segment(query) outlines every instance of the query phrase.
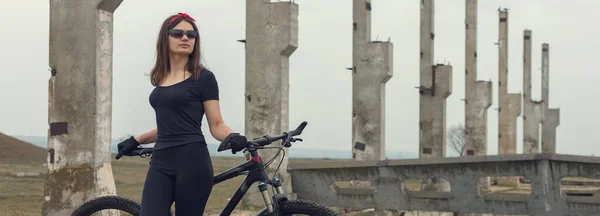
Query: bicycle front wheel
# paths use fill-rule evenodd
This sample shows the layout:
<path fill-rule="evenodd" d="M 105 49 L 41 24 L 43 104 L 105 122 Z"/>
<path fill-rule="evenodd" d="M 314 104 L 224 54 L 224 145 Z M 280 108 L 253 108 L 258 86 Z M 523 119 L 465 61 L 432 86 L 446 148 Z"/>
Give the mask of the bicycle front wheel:
<path fill-rule="evenodd" d="M 91 216 L 92 214 L 106 210 L 117 210 L 122 211 L 134 216 L 139 216 L 141 207 L 138 203 L 132 200 L 123 197 L 117 196 L 102 196 L 90 200 L 85 203 L 81 206 L 75 210 L 72 216 Z"/>
<path fill-rule="evenodd" d="M 315 202 L 306 200 L 287 200 L 279 203 L 279 208 L 280 214 L 286 216 L 297 215 L 322 216 L 338 216 L 338 214 L 329 208 L 325 206 Z"/>

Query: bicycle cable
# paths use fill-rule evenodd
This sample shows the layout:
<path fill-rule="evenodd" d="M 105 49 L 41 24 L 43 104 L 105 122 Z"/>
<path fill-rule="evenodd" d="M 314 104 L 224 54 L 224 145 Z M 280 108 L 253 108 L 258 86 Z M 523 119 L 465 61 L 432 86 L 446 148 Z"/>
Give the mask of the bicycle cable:
<path fill-rule="evenodd" d="M 279 155 L 280 151 L 284 148 L 280 147 L 262 147 L 265 148 L 279 148 L 280 150 L 277 154 L 264 164 L 261 171 L 265 170 L 276 158 Z M 251 170 L 243 172 L 245 174 L 249 174 L 251 172 L 257 171 L 262 168 L 256 168 Z"/>
<path fill-rule="evenodd" d="M 274 179 L 277 174 L 280 167 L 283 162 L 283 161 L 285 158 L 285 149 L 282 148 L 284 147 L 281 147 L 279 152 L 283 151 L 283 154 L 281 160 L 274 173 L 273 174 L 272 180 L 273 179 Z M 275 195 L 275 188 L 272 184 L 271 186 L 273 195 L 274 193 Z"/>

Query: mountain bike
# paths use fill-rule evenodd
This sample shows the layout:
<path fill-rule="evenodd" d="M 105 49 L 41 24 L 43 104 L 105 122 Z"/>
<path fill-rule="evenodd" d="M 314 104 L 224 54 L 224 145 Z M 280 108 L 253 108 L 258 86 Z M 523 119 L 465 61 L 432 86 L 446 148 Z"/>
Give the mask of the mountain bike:
<path fill-rule="evenodd" d="M 295 199 L 296 200 L 288 199 L 284 192 L 279 179 L 274 174 L 272 179 L 269 178 L 265 170 L 283 150 L 283 147 L 291 148 L 291 143 L 303 140 L 295 137 L 301 134 L 308 122 L 304 121 L 295 129 L 275 136 L 268 135 L 248 141 L 242 150 L 244 153 L 249 152 L 251 159 L 239 165 L 215 175 L 214 180 L 215 185 L 241 175 L 247 175 L 242 183 L 222 211 L 220 215 L 225 216 L 230 215 L 248 190 L 254 183 L 258 182 L 258 188 L 261 193 L 265 203 L 265 207 L 253 215 L 258 216 L 279 216 L 301 214 L 319 216 L 333 216 L 338 214 L 325 206 L 315 202 L 307 200 Z M 139 215 L 141 207 L 137 202 L 124 197 L 110 195 L 94 198 L 86 202 L 74 211 L 73 216 L 88 216 L 100 211 L 113 209 L 123 211 L 133 215 Z M 270 160 L 265 165 L 257 150 L 267 148 L 277 148 L 281 150 Z M 153 148 L 144 148 L 138 145 L 138 148 L 127 153 L 123 156 L 138 156 L 151 159 Z M 234 150 L 229 142 L 229 138 L 222 141 L 217 150 L 219 152 L 229 150 L 234 154 L 239 151 Z M 282 147 L 264 147 L 278 140 L 282 140 Z M 276 191 L 272 197 L 267 189 L 268 185 L 274 187 Z M 280 163 L 275 172 L 279 170 Z M 169 216 L 173 213 L 169 212 Z"/>

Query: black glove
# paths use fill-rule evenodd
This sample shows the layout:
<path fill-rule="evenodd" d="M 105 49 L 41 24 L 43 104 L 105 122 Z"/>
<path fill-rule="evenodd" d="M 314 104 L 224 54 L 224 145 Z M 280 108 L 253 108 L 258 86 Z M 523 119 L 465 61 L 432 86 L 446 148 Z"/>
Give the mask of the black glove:
<path fill-rule="evenodd" d="M 230 144 L 232 151 L 233 155 L 234 154 L 237 152 L 241 151 L 245 148 L 247 143 L 247 139 L 246 137 L 241 135 L 238 133 L 232 133 L 227 136 L 230 136 Z"/>
<path fill-rule="evenodd" d="M 131 137 L 123 141 L 117 145 L 118 149 L 118 153 L 115 158 L 115 159 L 119 160 L 122 156 L 135 149 L 140 145 L 138 141 L 132 136 Z"/>

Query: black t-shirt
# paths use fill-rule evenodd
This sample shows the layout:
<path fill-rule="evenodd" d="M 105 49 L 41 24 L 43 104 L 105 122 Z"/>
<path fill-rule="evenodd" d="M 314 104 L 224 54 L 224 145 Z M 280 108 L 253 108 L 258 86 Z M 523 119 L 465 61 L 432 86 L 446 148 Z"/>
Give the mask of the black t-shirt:
<path fill-rule="evenodd" d="M 149 97 L 149 101 L 154 110 L 156 115 L 157 137 L 154 148 L 157 150 L 180 145 L 192 143 L 205 143 L 205 139 L 201 129 L 202 122 L 205 111 L 203 102 L 209 100 L 219 100 L 219 94 L 218 84 L 214 74 L 210 71 L 205 69 L 200 72 L 199 80 L 194 80 L 192 76 L 178 83 L 168 86 L 156 86 Z"/>

